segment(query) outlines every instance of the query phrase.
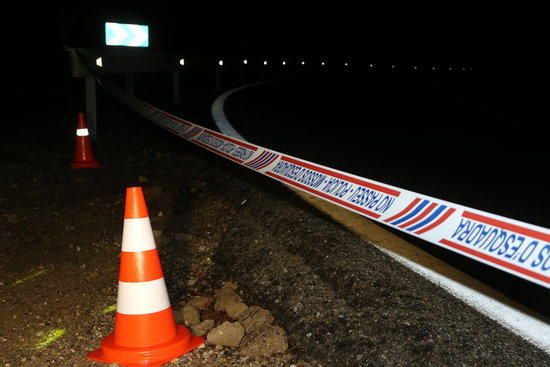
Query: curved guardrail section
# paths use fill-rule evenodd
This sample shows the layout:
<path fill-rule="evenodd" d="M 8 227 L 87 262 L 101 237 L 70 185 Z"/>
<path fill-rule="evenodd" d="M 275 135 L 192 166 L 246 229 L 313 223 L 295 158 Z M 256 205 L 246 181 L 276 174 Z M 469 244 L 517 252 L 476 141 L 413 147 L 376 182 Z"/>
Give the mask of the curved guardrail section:
<path fill-rule="evenodd" d="M 181 137 L 216 154 L 257 172 L 386 225 L 447 249 L 515 275 L 550 289 L 550 229 L 496 215 L 354 175 L 310 162 L 225 135 L 174 116 L 127 94 L 111 83 L 103 80 L 101 84 L 121 102 L 147 119 Z"/>

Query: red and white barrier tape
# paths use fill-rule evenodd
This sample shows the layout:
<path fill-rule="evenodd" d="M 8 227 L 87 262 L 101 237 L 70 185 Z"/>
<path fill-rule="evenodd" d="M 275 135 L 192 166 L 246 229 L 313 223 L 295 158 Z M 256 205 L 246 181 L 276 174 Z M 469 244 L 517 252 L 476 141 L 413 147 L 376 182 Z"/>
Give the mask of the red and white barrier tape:
<path fill-rule="evenodd" d="M 384 224 L 432 243 L 538 284 L 550 289 L 550 230 L 545 228 L 474 209 L 364 178 L 303 160 L 256 145 L 233 138 L 174 116 L 127 94 L 117 87 L 103 80 L 102 85 L 124 104 L 154 123 L 191 142 L 219 155 L 267 176 Z"/>

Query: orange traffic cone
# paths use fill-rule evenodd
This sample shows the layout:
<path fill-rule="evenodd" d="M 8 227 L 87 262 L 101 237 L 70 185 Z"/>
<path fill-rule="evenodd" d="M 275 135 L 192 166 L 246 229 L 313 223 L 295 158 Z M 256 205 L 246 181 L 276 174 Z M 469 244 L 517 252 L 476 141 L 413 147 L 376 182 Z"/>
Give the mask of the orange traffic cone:
<path fill-rule="evenodd" d="M 188 329 L 175 323 L 158 255 L 144 198 L 141 187 L 132 187 L 127 189 L 121 254 L 117 306 L 114 331 L 103 340 L 99 349 L 88 354 L 88 358 L 94 361 L 106 363 L 116 363 L 123 366 L 160 366 L 194 349 L 204 343 L 204 339 L 191 334 Z"/>
<path fill-rule="evenodd" d="M 77 121 L 76 138 L 76 146 L 74 159 L 71 165 L 74 168 L 93 168 L 100 167 L 100 165 L 94 158 L 92 148 L 86 123 L 83 113 L 78 113 Z"/>

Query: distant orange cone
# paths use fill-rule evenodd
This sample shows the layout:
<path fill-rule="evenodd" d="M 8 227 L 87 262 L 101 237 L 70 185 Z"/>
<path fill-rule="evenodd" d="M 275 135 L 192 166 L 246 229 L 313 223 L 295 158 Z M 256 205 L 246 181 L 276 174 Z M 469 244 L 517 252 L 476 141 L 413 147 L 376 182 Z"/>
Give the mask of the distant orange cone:
<path fill-rule="evenodd" d="M 114 331 L 103 340 L 99 349 L 88 354 L 88 358 L 97 362 L 116 363 L 122 366 L 160 366 L 194 349 L 204 343 L 204 339 L 191 334 L 188 329 L 175 323 L 160 263 L 144 198 L 141 187 L 131 187 L 126 190 L 125 217 L 123 231 L 117 305 Z"/>
<path fill-rule="evenodd" d="M 76 144 L 74 160 L 70 165 L 74 168 L 93 168 L 100 167 L 100 165 L 94 158 L 93 152 L 85 119 L 83 113 L 78 113 L 77 121 L 76 138 Z"/>

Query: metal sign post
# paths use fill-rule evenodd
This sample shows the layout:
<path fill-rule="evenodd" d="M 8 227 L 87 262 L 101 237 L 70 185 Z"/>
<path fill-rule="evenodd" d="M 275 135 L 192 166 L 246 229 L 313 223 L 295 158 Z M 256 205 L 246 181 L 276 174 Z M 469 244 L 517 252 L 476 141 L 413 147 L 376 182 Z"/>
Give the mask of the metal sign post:
<path fill-rule="evenodd" d="M 183 58 L 173 55 L 153 53 L 145 49 L 140 49 L 133 47 L 96 49 L 81 48 L 67 49 L 70 59 L 71 73 L 72 77 L 84 79 L 85 88 L 86 118 L 91 139 L 95 140 L 99 137 L 97 132 L 96 95 L 96 76 L 125 75 L 124 84 L 125 89 L 130 95 L 134 95 L 134 75 L 142 73 L 163 72 L 173 72 L 173 92 L 174 104 L 178 107 L 181 103 L 181 70 L 185 63 Z M 203 64 L 191 56 L 190 61 L 191 66 Z"/>
<path fill-rule="evenodd" d="M 126 74 L 125 77 L 125 87 L 126 91 L 128 94 L 133 96 L 134 92 L 133 83 L 133 74 Z"/>
<path fill-rule="evenodd" d="M 92 76 L 86 76 L 85 79 L 85 90 L 86 112 L 86 117 L 89 135 L 92 140 L 96 140 L 97 136 L 97 118 L 96 95 L 96 79 Z"/>

